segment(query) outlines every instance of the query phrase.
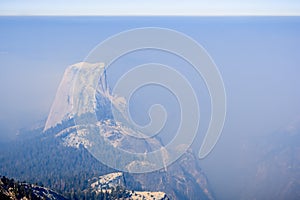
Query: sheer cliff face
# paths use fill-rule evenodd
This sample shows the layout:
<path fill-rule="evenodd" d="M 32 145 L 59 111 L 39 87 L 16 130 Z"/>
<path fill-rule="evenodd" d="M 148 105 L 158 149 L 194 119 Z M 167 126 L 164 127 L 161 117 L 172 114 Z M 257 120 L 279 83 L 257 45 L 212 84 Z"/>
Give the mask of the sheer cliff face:
<path fill-rule="evenodd" d="M 111 105 L 118 109 L 123 102 L 115 98 L 109 94 L 108 86 L 106 84 L 106 80 L 103 80 L 104 64 L 98 64 L 80 63 L 71 66 L 67 69 L 59 87 L 50 113 L 45 128 L 45 130 L 62 123 L 63 130 L 55 134 L 55 136 L 62 139 L 64 145 L 74 148 L 84 147 L 87 149 L 97 147 L 101 144 L 105 145 L 100 148 L 102 153 L 108 151 L 107 149 L 120 148 L 128 152 L 143 153 L 151 152 L 164 147 L 159 138 L 155 137 L 143 139 L 132 137 L 130 132 L 136 131 L 126 125 L 114 120 L 111 114 Z M 129 174 L 134 180 L 143 190 L 158 191 L 166 192 L 171 199 L 214 199 L 210 191 L 206 177 L 199 166 L 198 161 L 192 152 L 188 152 L 177 161 L 170 166 L 166 166 L 162 170 L 150 173 L 138 174 Z M 96 112 L 97 118 L 95 125 L 99 131 L 91 136 L 90 130 L 86 129 L 83 124 L 76 124 L 71 127 L 64 125 L 64 121 L 75 118 L 79 116 Z M 137 167 L 146 162 L 143 159 L 130 162 L 125 164 L 128 169 Z M 105 153 L 105 155 L 114 156 L 121 159 L 122 155 L 114 155 L 114 151 Z M 168 152 L 164 152 L 160 159 L 164 160 L 168 158 Z M 144 134 L 138 132 L 133 135 Z M 122 110 L 117 110 L 122 114 Z M 102 142 L 97 142 L 98 138 Z"/>
<path fill-rule="evenodd" d="M 54 102 L 52 106 L 45 126 L 45 130 L 55 126 L 63 121 L 71 119 L 75 114 L 80 115 L 85 113 L 94 112 L 96 105 L 96 95 L 95 97 L 96 90 L 93 86 L 97 84 L 103 71 L 104 67 L 103 63 L 90 64 L 90 63 L 81 62 L 73 65 L 67 68 L 65 72 L 62 80 L 57 91 Z M 81 105 L 85 105 L 80 108 L 85 108 L 80 110 L 77 108 Z"/>

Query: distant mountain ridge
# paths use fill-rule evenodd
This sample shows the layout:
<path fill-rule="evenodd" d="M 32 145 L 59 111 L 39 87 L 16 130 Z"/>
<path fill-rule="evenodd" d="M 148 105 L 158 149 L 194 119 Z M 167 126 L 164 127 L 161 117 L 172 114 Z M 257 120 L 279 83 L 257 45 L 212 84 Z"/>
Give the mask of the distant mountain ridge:
<path fill-rule="evenodd" d="M 266 136 L 263 140 L 259 142 L 256 148 L 263 154 L 260 156 L 254 171 L 253 181 L 251 185 L 249 184 L 247 188 L 244 192 L 244 198 L 254 198 L 254 195 L 252 191 L 256 191 L 255 197 L 258 199 L 269 199 L 271 198 L 281 200 L 289 199 L 292 200 L 300 199 L 300 142 L 300 130 L 298 126 L 296 130 L 291 131 L 287 130 L 281 130 Z"/>
<path fill-rule="evenodd" d="M 32 181 L 40 181 L 45 185 L 65 194 L 74 191 L 81 193 L 90 187 L 88 180 L 95 177 L 117 172 L 116 170 L 104 165 L 93 157 L 87 149 L 95 145 L 95 140 L 90 137 L 90 133 L 83 124 L 76 123 L 76 117 L 87 115 L 91 113 L 96 113 L 97 123 L 95 124 L 99 131 L 98 137 L 113 149 L 115 147 L 121 148 L 131 152 L 145 152 L 162 147 L 162 142 L 157 138 L 152 138 L 148 140 L 141 140 L 133 139 L 127 134 L 134 130 L 123 123 L 113 120 L 111 112 L 111 104 L 119 106 L 123 103 L 114 100 L 107 91 L 98 91 L 96 87 L 91 87 L 97 80 L 99 84 L 106 84 L 100 75 L 104 68 L 102 63 L 95 64 L 85 63 L 79 63 L 68 67 L 66 71 L 59 87 L 47 121 L 45 127 L 36 131 L 44 134 L 38 134 L 34 137 L 15 145 L 21 148 L 8 149 L 6 153 L 0 157 L 0 173 L 14 177 Z M 139 174 L 124 173 L 127 190 L 155 192 L 162 191 L 171 199 L 214 199 L 213 195 L 206 177 L 199 164 L 199 162 L 192 151 L 188 151 L 179 159 L 175 163 L 160 170 L 149 173 Z M 101 146 L 107 158 L 117 158 L 121 156 L 107 150 L 106 146 Z M 141 164 L 145 164 L 141 159 L 130 163 L 125 163 L 130 172 L 130 167 L 137 167 Z M 78 74 L 79 70 L 83 75 L 78 79 Z M 75 78 L 78 82 L 74 84 Z"/>
<path fill-rule="evenodd" d="M 129 135 L 136 131 L 122 123 L 114 120 L 111 113 L 111 106 L 122 107 L 119 100 L 110 95 L 109 86 L 103 76 L 105 68 L 102 63 L 93 64 L 87 63 L 78 63 L 67 68 L 65 75 L 60 85 L 53 105 L 46 124 L 58 124 L 63 123 L 63 120 L 70 118 L 75 115 L 79 116 L 93 112 L 96 112 L 98 121 L 96 125 L 99 127 L 101 137 L 108 143 L 115 148 L 120 148 L 133 153 L 137 152 L 141 153 L 161 148 L 163 145 L 159 139 L 155 137 L 144 140 L 135 139 Z M 133 175 L 145 191 L 149 188 L 153 191 L 157 191 L 166 189 L 170 193 L 170 197 L 175 198 L 187 198 L 192 199 L 196 194 L 203 193 L 199 196 L 205 196 L 209 199 L 213 198 L 207 186 L 208 184 L 207 180 L 200 168 L 198 164 L 192 164 L 198 162 L 192 152 L 188 152 L 176 163 L 169 167 L 162 170 L 162 172 L 154 172 L 149 176 L 141 174 L 139 175 Z M 64 145 L 78 149 L 81 145 L 85 148 L 92 146 L 94 141 L 88 137 L 89 131 L 75 124 L 74 125 L 62 131 L 55 135 L 62 140 Z M 182 180 L 184 187 L 180 186 L 182 191 L 173 191 L 179 188 L 165 184 L 149 184 L 154 177 L 161 177 L 156 180 L 162 182 L 167 181 L 176 184 L 172 177 L 180 175 L 177 180 Z M 141 164 L 143 165 L 145 161 L 140 161 L 136 160 L 125 166 L 130 172 L 130 167 L 135 167 Z M 52 116 L 58 110 L 63 117 L 54 119 Z M 77 100 L 78 102 L 70 103 L 70 96 L 76 99 L 83 99 L 83 101 Z M 74 111 L 59 109 L 64 106 L 73 109 Z M 94 86 L 97 79 L 100 90 Z M 183 162 L 185 157 L 189 159 L 190 163 Z M 78 73 L 77 77 L 72 73 L 70 78 L 70 71 Z M 185 176 L 195 176 L 191 179 L 186 179 Z M 79 103 L 84 109 L 78 108 Z M 73 78 L 73 88 L 70 87 Z M 117 157 L 122 155 L 111 155 Z M 183 171 L 181 167 L 187 168 Z M 167 156 L 168 152 L 167 153 L 161 156 Z M 143 180 L 138 178 L 143 176 Z M 135 133 L 139 135 L 144 133 Z M 183 180 L 188 181 L 185 184 Z M 193 165 L 192 169 L 189 165 Z M 81 113 L 73 112 L 78 111 Z"/>

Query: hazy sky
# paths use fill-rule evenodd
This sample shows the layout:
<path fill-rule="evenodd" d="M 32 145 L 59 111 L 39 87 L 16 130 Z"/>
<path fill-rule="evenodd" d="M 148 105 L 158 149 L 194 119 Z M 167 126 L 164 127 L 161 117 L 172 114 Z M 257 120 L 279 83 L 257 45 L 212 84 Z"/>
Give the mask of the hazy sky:
<path fill-rule="evenodd" d="M 46 118 L 54 99 L 57 88 L 67 66 L 83 60 L 94 47 L 110 36 L 132 28 L 149 27 L 159 27 L 173 29 L 188 35 L 202 45 L 214 60 L 219 69 L 225 84 L 227 99 L 227 116 L 223 132 L 219 141 L 209 157 L 201 163 L 213 186 L 221 188 L 221 192 L 217 194 L 225 199 L 241 199 L 234 196 L 244 183 L 243 179 L 244 171 L 237 172 L 242 161 L 249 160 L 255 160 L 243 152 L 242 141 L 262 135 L 272 133 L 300 118 L 300 89 L 299 69 L 300 57 L 300 17 L 0 17 L 0 142 L 10 134 L 15 134 L 18 128 L 31 126 L 33 122 Z M 1 13 L 11 7 L 15 1 L 8 3 L 1 1 Z M 192 84 L 197 84 L 192 74 L 187 71 Z M 135 66 L 135 62 L 120 62 L 120 66 L 126 64 Z M 200 110 L 207 105 L 201 101 Z M 224 198 L 224 194 L 229 194 L 229 198 Z M 182 65 L 176 61 L 175 65 Z"/>
<path fill-rule="evenodd" d="M 249 123 L 254 125 L 244 131 L 256 133 L 278 128 L 294 118 L 299 112 L 300 93 L 298 88 L 300 84 L 299 79 L 300 23 L 299 18 L 203 18 L 137 18 L 108 17 L 100 18 L 52 18 L 46 17 L 42 18 L 26 17 L 15 18 L 1 17 L 0 21 L 1 25 L 0 30 L 0 91 L 1 95 L 0 114 L 0 123 L 14 127 L 20 127 L 20 120 L 24 126 L 32 124 L 25 120 L 35 119 L 34 120 L 44 119 L 47 115 L 55 95 L 56 90 L 66 67 L 77 62 L 82 61 L 85 57 L 95 46 L 108 37 L 123 31 L 133 28 L 149 26 L 169 28 L 185 33 L 203 45 L 216 62 L 223 76 L 228 97 L 228 111 L 232 124 L 231 128 L 236 127 L 249 127 Z"/>
<path fill-rule="evenodd" d="M 21 0 L 2 0 L 0 3 L 0 15 L 194 15 L 200 16 L 203 15 L 300 15 L 300 1 L 296 0 L 213 0 L 206 1 L 202 0 L 133 0 L 124 2 L 124 0 L 112 0 L 108 1 L 100 0 L 88 0 L 84 1 L 80 0 L 67 0 L 63 1 L 57 0 L 29 0 L 25 1 Z"/>

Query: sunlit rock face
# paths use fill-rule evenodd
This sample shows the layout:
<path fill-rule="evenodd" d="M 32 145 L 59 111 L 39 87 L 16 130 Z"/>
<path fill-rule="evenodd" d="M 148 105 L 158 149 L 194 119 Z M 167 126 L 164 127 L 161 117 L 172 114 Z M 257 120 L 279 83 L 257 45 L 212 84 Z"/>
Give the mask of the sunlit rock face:
<path fill-rule="evenodd" d="M 70 66 L 66 69 L 63 77 L 56 94 L 55 99 L 52 105 L 44 130 L 46 130 L 74 117 L 75 114 L 80 115 L 85 113 L 94 112 L 97 106 L 96 93 L 97 88 L 93 86 L 98 84 L 100 77 L 104 69 L 104 63 L 98 63 L 94 64 L 83 62 L 81 62 Z"/>
<path fill-rule="evenodd" d="M 170 166 L 165 165 L 165 161 L 169 159 L 171 153 L 166 150 L 160 138 L 156 136 L 152 137 L 144 137 L 146 135 L 130 126 L 129 123 L 117 121 L 112 117 L 112 105 L 116 112 L 121 115 L 124 110 L 126 101 L 121 97 L 112 96 L 106 81 L 104 63 L 93 64 L 87 63 L 78 63 L 67 68 L 58 90 L 44 129 L 45 132 L 50 129 L 52 134 L 57 138 L 61 139 L 63 145 L 67 148 L 85 148 L 95 157 L 103 163 L 102 160 L 97 158 L 91 149 L 96 149 L 106 159 L 110 159 L 121 160 L 120 165 L 127 171 L 126 176 L 130 176 L 133 184 L 139 186 L 141 193 L 135 193 L 132 195 L 143 196 L 148 194 L 141 191 L 162 191 L 156 194 L 164 199 L 165 195 L 171 199 L 214 199 L 206 177 L 204 173 L 199 166 L 199 162 L 194 154 L 190 151 L 186 152 L 183 156 Z M 150 162 L 145 155 L 159 149 L 164 149 L 155 159 L 162 163 L 163 167 L 150 173 L 144 173 L 136 174 L 132 173 L 138 168 L 155 165 L 155 162 Z M 130 154 L 138 153 L 141 157 L 133 157 L 137 159 L 124 159 L 124 155 L 116 153 L 115 149 L 122 149 Z M 92 116 L 92 130 L 84 123 L 87 118 L 87 124 L 91 122 L 90 118 L 85 116 Z M 129 184 L 125 186 L 130 190 L 135 190 L 134 186 Z M 143 137 L 137 138 L 133 137 L 133 135 L 138 135 Z"/>

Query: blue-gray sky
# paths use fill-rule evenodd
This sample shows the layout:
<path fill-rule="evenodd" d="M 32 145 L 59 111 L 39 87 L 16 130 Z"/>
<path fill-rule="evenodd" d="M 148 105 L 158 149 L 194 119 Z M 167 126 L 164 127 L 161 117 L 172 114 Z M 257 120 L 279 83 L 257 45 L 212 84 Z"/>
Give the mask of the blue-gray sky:
<path fill-rule="evenodd" d="M 255 161 L 254 155 L 243 152 L 242 141 L 254 137 L 271 133 L 283 127 L 287 127 L 289 123 L 300 119 L 300 81 L 299 77 L 300 71 L 299 65 L 300 61 L 300 17 L 0 17 L 0 142 L 10 134 L 15 134 L 18 128 L 31 126 L 33 122 L 47 117 L 59 83 L 67 66 L 82 61 L 95 46 L 110 36 L 129 29 L 144 27 L 158 27 L 174 29 L 188 35 L 202 45 L 213 59 L 218 67 L 223 78 L 227 95 L 227 116 L 224 130 L 219 141 L 209 157 L 201 163 L 213 186 L 217 196 L 224 199 L 241 199 L 237 195 L 241 189 L 247 187 L 243 178 L 247 171 L 240 169 L 251 161 Z M 192 83 L 197 83 L 191 71 L 186 71 L 187 75 Z M 135 66 L 135 62 L 127 62 L 120 60 L 122 66 L 126 64 Z M 177 62 L 168 64 L 179 68 L 183 65 Z M 201 101 L 200 109 L 208 105 Z"/>
<path fill-rule="evenodd" d="M 146 17 L 140 18 L 131 17 L 125 18 L 120 17 L 58 18 L 44 17 L 40 18 L 28 17 L 1 17 L 0 21 L 1 25 L 0 30 L 0 91 L 1 95 L 0 114 L 0 121 L 12 127 L 15 122 L 18 129 L 21 123 L 25 126 L 31 124 L 25 121 L 31 119 L 37 120 L 46 118 L 55 95 L 56 90 L 64 71 L 67 66 L 83 60 L 88 53 L 99 43 L 108 37 L 128 29 L 147 26 L 154 26 L 174 29 L 188 35 L 204 46 L 215 61 L 221 72 L 227 89 L 229 112 L 233 123 L 231 128 L 235 127 L 249 127 L 245 131 L 256 133 L 269 131 L 278 128 L 299 115 L 299 109 L 300 95 L 298 87 L 300 84 L 299 80 L 300 24 L 299 18 L 274 17 L 266 18 L 179 18 Z M 248 126 L 250 122 L 256 126 Z M 5 123 L 8 119 L 9 123 Z"/>
<path fill-rule="evenodd" d="M 19 0 L 2 0 L 0 3 L 0 15 L 177 15 L 200 16 L 207 15 L 211 16 L 218 15 L 294 15 L 300 15 L 300 2 L 297 0 L 267 0 L 263 1 L 259 0 L 211 0 L 209 1 L 199 0 L 133 0 L 124 2 L 123 0 L 112 0 L 108 1 L 102 0 L 67 0 L 63 1 L 57 0 L 29 0 L 25 1 Z"/>

